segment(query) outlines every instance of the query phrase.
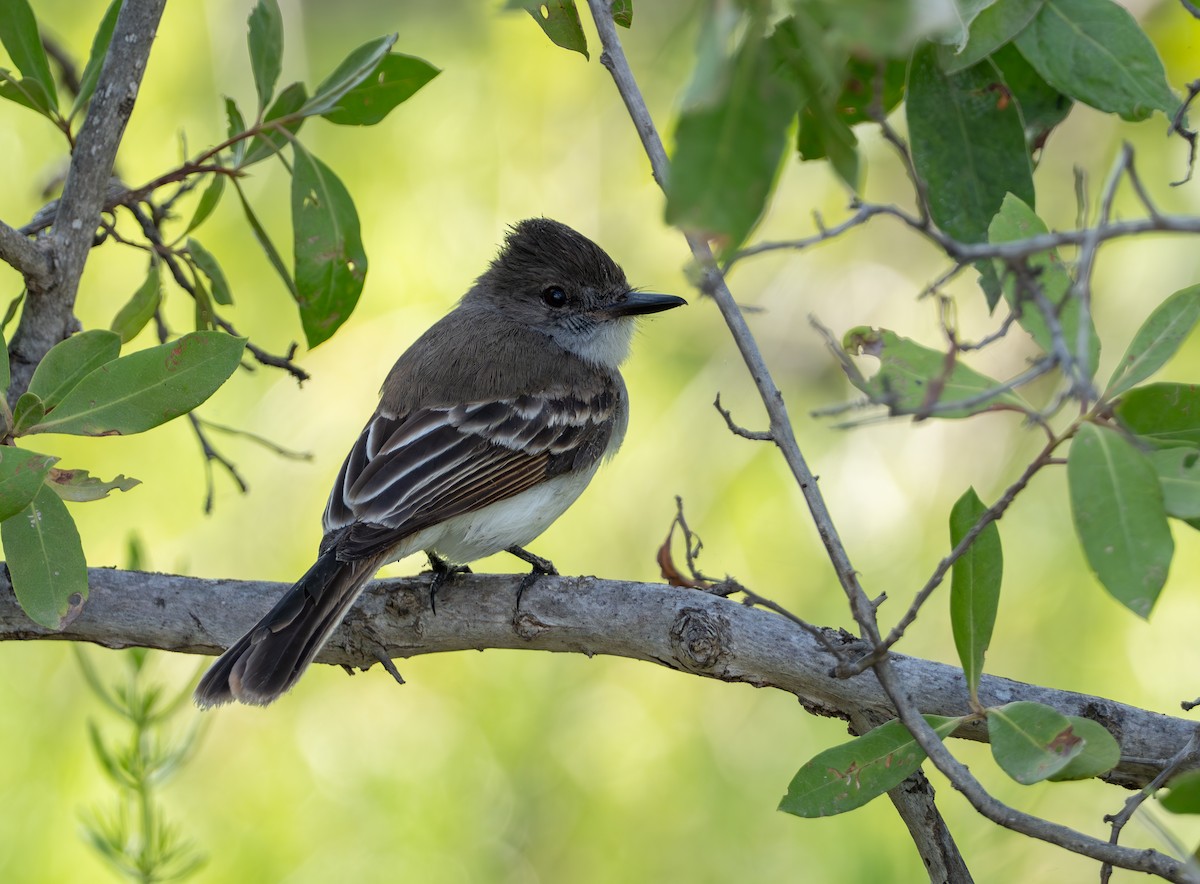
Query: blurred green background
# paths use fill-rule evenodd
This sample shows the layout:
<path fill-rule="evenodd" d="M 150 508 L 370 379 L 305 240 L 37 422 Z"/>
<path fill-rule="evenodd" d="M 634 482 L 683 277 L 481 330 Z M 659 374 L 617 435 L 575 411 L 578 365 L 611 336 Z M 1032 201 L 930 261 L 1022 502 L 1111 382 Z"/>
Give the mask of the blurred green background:
<path fill-rule="evenodd" d="M 818 624 L 850 625 L 843 601 L 797 491 L 772 447 L 732 437 L 711 405 L 717 391 L 742 425 L 758 426 L 763 410 L 715 309 L 688 289 L 684 240 L 661 222 L 663 202 L 620 100 L 594 49 L 591 62 L 552 46 L 524 13 L 501 13 L 498 2 L 383 2 L 283 3 L 287 32 L 283 80 L 318 81 L 355 45 L 398 30 L 397 50 L 422 56 L 445 72 L 378 127 L 357 130 L 310 122 L 305 142 L 341 176 L 357 202 L 371 265 L 359 310 L 332 340 L 299 360 L 314 378 L 301 389 L 281 372 L 240 373 L 200 413 L 313 454 L 312 462 L 285 461 L 239 438 L 213 437 L 252 485 L 244 497 L 219 475 L 215 514 L 203 517 L 204 473 L 196 441 L 183 421 L 144 436 L 87 441 L 51 437 L 43 449 L 103 477 L 132 473 L 145 484 L 100 503 L 73 506 L 91 565 L 124 565 L 130 535 L 142 539 L 150 567 L 202 576 L 292 580 L 311 563 L 327 489 L 396 355 L 454 303 L 492 256 L 507 224 L 528 216 L 554 216 L 599 241 L 624 267 L 635 286 L 689 295 L 692 307 L 646 321 L 626 370 L 634 411 L 625 448 L 569 513 L 532 546 L 566 572 L 656 581 L 655 555 L 680 495 L 705 545 L 702 568 L 736 578 Z M 806 822 L 774 810 L 797 766 L 847 734 L 843 723 L 810 717 L 791 696 L 702 680 L 634 661 L 493 651 L 402 660 L 403 689 L 377 668 L 356 678 L 319 666 L 270 710 L 235 708 L 212 713 L 198 755 L 164 791 L 168 813 L 211 857 L 197 880 L 314 882 L 923 881 L 927 876 L 886 799 L 847 816 Z M 852 395 L 807 322 L 810 313 L 839 334 L 854 324 L 885 326 L 937 346 L 936 306 L 914 298 L 945 266 L 936 253 L 886 218 L 841 240 L 798 255 L 781 253 L 741 264 L 731 280 L 788 401 L 802 442 L 868 592 L 889 594 L 881 616 L 891 623 L 945 551 L 948 508 L 968 484 L 993 501 L 1041 443 L 1012 416 L 983 416 L 968 422 L 875 423 L 845 432 L 807 413 Z M 1001 524 L 1007 556 L 1004 595 L 988 668 L 996 674 L 1107 696 L 1171 714 L 1199 692 L 1200 542 L 1176 526 L 1178 550 L 1167 589 L 1148 623 L 1109 600 L 1088 572 L 1071 531 L 1062 470 L 1042 473 Z M 42 642 L 0 646 L 0 881 L 101 881 L 111 874 L 78 837 L 80 813 L 111 798 L 86 739 L 86 720 L 103 715 L 66 646 Z M 223 137 L 222 94 L 254 104 L 244 39 L 249 2 L 169 3 L 119 159 L 120 175 L 136 184 L 178 164 L 182 132 L 192 152 Z M 1085 170 L 1093 200 L 1122 140 L 1133 141 L 1147 186 L 1163 210 L 1200 213 L 1200 182 L 1169 188 L 1184 173 L 1185 145 L 1165 139 L 1162 117 L 1135 127 L 1079 106 L 1050 139 L 1036 176 L 1039 211 L 1053 228 L 1075 223 L 1072 167 Z M 1195 240 L 1161 237 L 1117 242 L 1101 250 L 1094 288 L 1106 375 L 1147 313 L 1168 294 L 1200 278 Z M 259 345 L 278 353 L 303 335 L 289 299 L 229 199 L 197 235 L 222 261 L 237 303 L 227 316 Z M 941 802 L 978 881 L 1077 880 L 1096 874 L 1094 864 L 987 824 L 935 774 Z M 626 51 L 664 133 L 688 76 L 701 3 L 639 2 Z M 0 218 L 20 226 L 42 205 L 41 189 L 65 170 L 62 137 L 30 111 L 0 105 Z M 1126 794 L 1096 783 L 1019 787 L 997 772 L 982 746 L 953 746 L 1001 799 L 1105 837 L 1102 814 L 1117 811 Z M 792 238 L 844 217 L 848 196 L 825 165 L 788 163 L 759 238 Z M 143 258 L 108 246 L 91 255 L 77 307 L 85 327 L 106 326 L 145 274 Z M 1177 88 L 1197 76 L 1199 24 L 1173 2 L 1137 6 Z M 83 59 L 104 3 L 37 0 L 38 19 Z M 249 182 L 249 196 L 285 254 L 290 255 L 287 176 L 265 163 Z M 909 201 L 900 163 L 872 131 L 860 126 L 867 164 L 867 199 Z M 900 650 L 948 662 L 956 660 L 941 593 L 922 614 Z M 952 287 L 968 337 L 988 330 L 978 293 L 968 278 Z M 155 673 L 172 686 L 195 677 L 199 660 L 158 655 Z M 1016 371 L 1031 352 L 1017 341 L 977 365 L 997 375 Z M 1193 341 L 1167 370 L 1172 380 L 1200 377 L 1200 348 Z M 177 330 L 186 330 L 191 306 L 174 290 L 169 308 Z M 1164 847 L 1151 828 L 1127 828 L 1128 843 Z M 91 650 L 102 672 L 122 672 L 117 652 Z M 16 295 L 20 279 L 0 266 L 0 295 Z M 1196 843 L 1200 828 L 1169 820 L 1184 843 Z M 519 570 L 501 556 L 476 569 Z M 412 558 L 389 572 L 412 573 L 424 564 Z M 1123 191 L 1119 213 L 1139 211 Z"/>

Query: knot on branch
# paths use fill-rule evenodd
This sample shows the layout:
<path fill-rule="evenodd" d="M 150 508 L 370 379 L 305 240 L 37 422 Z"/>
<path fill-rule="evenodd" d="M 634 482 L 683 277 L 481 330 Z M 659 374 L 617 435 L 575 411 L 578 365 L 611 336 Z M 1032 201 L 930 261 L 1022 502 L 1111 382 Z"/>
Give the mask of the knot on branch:
<path fill-rule="evenodd" d="M 711 672 L 730 658 L 732 639 L 728 622 L 723 616 L 704 609 L 687 607 L 680 610 L 670 630 L 670 636 L 673 655 L 684 669 L 698 673 Z"/>

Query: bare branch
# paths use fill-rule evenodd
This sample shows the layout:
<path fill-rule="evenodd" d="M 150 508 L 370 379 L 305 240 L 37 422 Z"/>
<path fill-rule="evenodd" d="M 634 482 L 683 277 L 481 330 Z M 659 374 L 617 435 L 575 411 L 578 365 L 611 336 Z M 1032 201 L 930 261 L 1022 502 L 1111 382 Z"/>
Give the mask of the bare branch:
<path fill-rule="evenodd" d="M 813 714 L 846 719 L 856 710 L 896 717 L 891 702 L 871 671 L 843 680 L 829 673 L 833 659 L 813 635 L 772 612 L 695 590 L 587 577 L 544 576 L 524 593 L 519 620 L 513 621 L 514 598 L 523 575 L 462 575 L 440 589 L 436 616 L 429 610 L 428 575 L 374 582 L 317 658 L 321 662 L 367 669 L 377 662 L 381 647 L 391 659 L 454 651 L 501 648 L 612 655 L 651 662 L 721 681 L 776 688 L 795 695 Z M 268 582 L 197 578 L 93 567 L 89 572 L 90 595 L 78 617 L 61 633 L 32 624 L 18 607 L 7 572 L 0 568 L 0 640 L 60 640 L 89 642 L 112 648 L 137 646 L 194 654 L 219 654 L 277 601 L 287 585 Z M 1086 716 L 1105 724 L 1122 742 L 1122 762 L 1105 780 L 1136 789 L 1148 784 L 1193 736 L 1195 723 L 1092 696 L 984 675 L 980 689 L 981 700 L 990 706 L 1026 699 L 1054 706 L 1065 714 Z M 969 713 L 964 677 L 957 667 L 894 654 L 889 658 L 911 689 L 913 703 L 922 713 L 955 716 Z M 985 742 L 986 726 L 973 722 L 955 736 Z M 824 630 L 834 646 L 852 647 L 856 640 L 837 628 Z"/>
<path fill-rule="evenodd" d="M 73 309 L 80 278 L 100 220 L 101 211 L 117 151 L 138 93 L 165 0 L 126 0 L 117 18 L 110 47 L 79 135 L 49 241 L 56 275 L 52 285 L 32 287 L 10 349 L 12 380 L 8 396 L 12 403 L 26 390 L 34 369 L 49 349 L 69 335 L 77 324 Z"/>
<path fill-rule="evenodd" d="M 25 277 L 28 284 L 45 286 L 49 281 L 51 264 L 46 250 L 37 243 L 0 220 L 0 259 L 11 266 Z"/>

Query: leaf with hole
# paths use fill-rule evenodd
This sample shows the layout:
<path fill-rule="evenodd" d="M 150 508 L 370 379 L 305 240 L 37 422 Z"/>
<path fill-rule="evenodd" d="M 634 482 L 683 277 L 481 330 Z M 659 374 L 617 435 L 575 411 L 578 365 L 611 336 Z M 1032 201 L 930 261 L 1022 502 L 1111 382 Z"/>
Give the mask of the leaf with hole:
<path fill-rule="evenodd" d="M 894 719 L 853 740 L 822 752 L 803 765 L 793 778 L 778 809 L 801 817 L 810 818 L 840 814 L 861 806 L 898 785 L 918 770 L 927 756 L 902 722 Z M 942 740 L 957 727 L 962 719 L 925 715 L 925 719 Z"/>
<path fill-rule="evenodd" d="M 38 364 L 30 381 L 28 391 L 37 395 L 47 410 L 53 409 L 83 378 L 99 367 L 118 358 L 122 340 L 116 332 L 100 329 L 93 329 L 78 333 L 55 345 Z"/>
<path fill-rule="evenodd" d="M 1113 597 L 1143 619 L 1149 614 L 1165 582 L 1174 550 L 1158 476 L 1149 459 L 1116 430 L 1085 422 L 1071 442 L 1067 468 L 1070 501 L 1075 527 L 1088 561 L 1103 586 Z"/>
<path fill-rule="evenodd" d="M 367 270 L 367 257 L 363 248 L 358 215 L 351 197 L 340 180 L 325 164 L 295 143 L 291 198 L 294 240 L 295 278 L 299 310 L 308 345 L 313 348 L 326 340 L 349 318 L 361 293 Z"/>
<path fill-rule="evenodd" d="M 1003 555 L 998 527 L 994 521 L 985 527 L 952 566 L 950 598 L 950 615 L 954 639 L 972 701 L 977 700 L 977 689 L 983 669 L 984 657 L 992 636 L 998 610 L 1003 570 Z M 957 546 L 985 513 L 987 509 L 973 488 L 969 488 L 956 503 L 950 515 L 950 538 L 952 549 Z"/>
<path fill-rule="evenodd" d="M 893 416 L 907 414 L 948 418 L 961 418 L 985 411 L 1003 409 L 1026 411 L 1029 407 L 1016 392 L 1002 388 L 999 382 L 976 371 L 957 361 L 949 362 L 945 353 L 921 345 L 890 330 L 859 327 L 846 332 L 843 342 L 845 353 L 872 356 L 880 361 L 879 370 L 869 379 L 851 377 L 851 381 L 876 404 L 886 405 Z"/>
<path fill-rule="evenodd" d="M 1109 381 L 1105 395 L 1109 397 L 1120 395 L 1154 374 L 1176 353 L 1200 320 L 1200 283 L 1183 289 L 1173 294 L 1155 309 L 1138 330 Z"/>
<path fill-rule="evenodd" d="M 79 614 L 88 595 L 87 568 L 78 531 L 64 503 L 44 484 L 30 504 L 16 515 L 0 523 L 0 536 L 15 595 L 25 613 L 37 624 L 52 630 L 62 629 Z"/>
<path fill-rule="evenodd" d="M 590 59 L 586 39 L 579 14 L 574 0 L 508 0 L 505 9 L 525 9 L 553 43 L 562 48 L 577 52 Z M 617 15 L 614 8 L 614 21 Z M 631 7 L 629 13 L 631 19 L 632 12 Z"/>
<path fill-rule="evenodd" d="M 398 53 L 389 53 L 369 76 L 339 99 L 337 107 L 322 114 L 322 118 L 339 125 L 373 125 L 379 123 L 396 107 L 408 99 L 439 74 L 440 70 L 419 58 Z"/>
<path fill-rule="evenodd" d="M 193 332 L 165 344 L 137 352 L 100 366 L 85 377 L 35 426 L 27 432 L 98 436 L 139 433 L 160 425 L 191 410 L 209 398 L 238 367 L 246 341 L 220 332 Z"/>
<path fill-rule="evenodd" d="M 999 766 L 1012 778 L 1022 784 L 1027 785 L 1044 780 L 1062 771 L 1084 748 L 1083 740 L 1075 734 L 1072 722 L 1055 709 L 1036 702 L 1020 701 L 987 709 L 988 734 L 992 754 Z"/>
<path fill-rule="evenodd" d="M 305 116 L 325 114 L 338 106 L 341 98 L 354 88 L 368 79 L 387 55 L 397 38 L 396 33 L 370 41 L 351 52 L 326 79 L 317 86 L 311 98 L 305 103 L 300 112 Z"/>
<path fill-rule="evenodd" d="M 0 521 L 10 518 L 30 504 L 43 484 L 46 476 L 58 458 L 39 454 L 25 449 L 7 445 L 0 445 Z"/>
<path fill-rule="evenodd" d="M 88 502 L 102 499 L 108 496 L 111 491 L 116 490 L 127 492 L 141 483 L 140 480 L 120 475 L 108 481 L 90 475 L 88 471 L 83 469 L 75 469 L 67 470 L 54 468 L 49 470 L 45 483 L 63 500 L 75 502 Z"/>

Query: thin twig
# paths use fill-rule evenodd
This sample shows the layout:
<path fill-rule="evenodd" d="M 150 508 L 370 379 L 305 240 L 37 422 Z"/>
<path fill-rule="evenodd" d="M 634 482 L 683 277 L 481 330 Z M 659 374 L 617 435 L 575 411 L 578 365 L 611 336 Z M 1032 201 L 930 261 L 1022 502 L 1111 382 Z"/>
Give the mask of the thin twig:
<path fill-rule="evenodd" d="M 755 431 L 749 430 L 735 423 L 729 410 L 723 407 L 718 393 L 713 404 L 716 409 L 725 421 L 728 428 L 734 434 L 747 439 L 757 441 L 774 441 L 774 436 L 768 431 Z"/>
<path fill-rule="evenodd" d="M 1122 830 L 1145 800 L 1153 795 L 1161 788 L 1179 771 L 1195 759 L 1200 748 L 1200 729 L 1193 735 L 1151 782 L 1145 787 L 1127 798 L 1118 814 L 1105 816 L 1105 821 L 1111 824 L 1110 844 L 1116 845 Z M 1101 868 L 1100 875 L 1101 884 L 1108 884 L 1113 870 L 1111 863 L 1104 863 Z"/>
<path fill-rule="evenodd" d="M 924 604 L 941 583 L 954 564 L 970 547 L 985 528 L 1001 518 L 1018 495 L 1041 469 L 1051 463 L 1053 451 L 1074 431 L 1074 426 L 1060 437 L 1053 438 L 993 505 L 986 510 L 952 549 L 938 564 L 930 577 L 914 597 L 908 609 L 882 642 L 878 644 L 870 654 L 837 673 L 844 677 L 854 676 L 884 659 L 889 651 L 902 637 L 915 620 Z"/>
<path fill-rule="evenodd" d="M 1184 138 L 1189 144 L 1189 152 L 1185 176 L 1179 181 L 1171 182 L 1171 186 L 1181 186 L 1191 180 L 1195 167 L 1197 148 L 1197 132 L 1189 129 L 1184 125 L 1189 107 L 1200 92 L 1200 78 L 1188 84 L 1188 94 L 1176 112 L 1172 119 L 1170 132 L 1177 134 Z M 1195 15 L 1200 16 L 1197 12 L 1195 7 L 1186 0 L 1181 0 L 1185 7 Z"/>

